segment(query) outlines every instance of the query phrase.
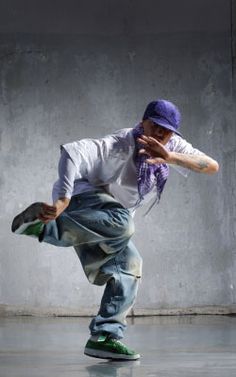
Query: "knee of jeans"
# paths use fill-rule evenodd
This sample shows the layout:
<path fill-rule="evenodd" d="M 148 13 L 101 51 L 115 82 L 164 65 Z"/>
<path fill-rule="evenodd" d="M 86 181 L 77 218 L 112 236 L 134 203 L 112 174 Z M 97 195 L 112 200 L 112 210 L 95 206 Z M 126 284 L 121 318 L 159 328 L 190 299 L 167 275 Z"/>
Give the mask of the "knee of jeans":
<path fill-rule="evenodd" d="M 131 258 L 130 259 L 128 262 L 128 272 L 132 275 L 139 278 L 142 276 L 142 263 L 143 261 L 140 255 L 136 255 Z"/>
<path fill-rule="evenodd" d="M 134 234 L 135 228 L 133 219 L 130 215 L 128 219 L 127 218 L 127 223 L 124 225 L 123 232 L 122 236 L 125 238 L 129 239 Z"/>

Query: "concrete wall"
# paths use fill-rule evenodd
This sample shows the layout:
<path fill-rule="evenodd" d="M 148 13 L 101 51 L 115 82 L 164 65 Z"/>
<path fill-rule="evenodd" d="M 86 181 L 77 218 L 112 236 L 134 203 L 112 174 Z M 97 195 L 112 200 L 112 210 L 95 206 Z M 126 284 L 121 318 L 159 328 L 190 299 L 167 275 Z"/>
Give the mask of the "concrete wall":
<path fill-rule="evenodd" d="M 90 314 L 96 312 L 103 289 L 90 285 L 84 276 L 78 259 L 72 248 L 56 248 L 10 232 L 12 217 L 33 201 L 50 201 L 52 184 L 56 179 L 60 144 L 85 137 L 99 137 L 120 128 L 133 126 L 139 121 L 148 102 L 156 98 L 168 98 L 179 106 L 183 113 L 182 134 L 194 145 L 219 161 L 221 169 L 214 177 L 189 172 L 186 177 L 173 168 L 160 204 L 145 218 L 143 209 L 135 214 L 136 232 L 134 240 L 144 259 L 143 277 L 134 313 L 219 313 L 236 312 L 236 250 L 235 245 L 236 225 L 235 188 L 236 146 L 235 109 L 233 97 L 234 77 L 234 48 L 232 14 L 233 3 L 224 0 L 138 1 L 85 1 L 68 1 L 66 10 L 63 2 L 55 2 L 11 1 L 0 4 L 0 62 L 1 84 L 0 122 L 1 132 L 1 169 L 0 184 L 1 198 L 0 227 L 1 231 L 0 302 L 0 313 L 73 314 Z"/>

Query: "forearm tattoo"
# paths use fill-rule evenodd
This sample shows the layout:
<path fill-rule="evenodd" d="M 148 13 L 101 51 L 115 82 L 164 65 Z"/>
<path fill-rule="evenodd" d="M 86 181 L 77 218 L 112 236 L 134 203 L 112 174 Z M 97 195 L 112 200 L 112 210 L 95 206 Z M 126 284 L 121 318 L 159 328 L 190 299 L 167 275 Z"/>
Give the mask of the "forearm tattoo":
<path fill-rule="evenodd" d="M 200 160 L 198 163 L 199 169 L 201 170 L 208 167 L 210 165 L 204 160 Z"/>
<path fill-rule="evenodd" d="M 209 165 L 208 161 L 201 156 L 191 155 L 184 155 L 182 154 L 180 159 L 177 158 L 175 161 L 176 164 L 183 167 L 188 168 L 190 169 L 198 172 L 203 170 L 209 167 Z"/>

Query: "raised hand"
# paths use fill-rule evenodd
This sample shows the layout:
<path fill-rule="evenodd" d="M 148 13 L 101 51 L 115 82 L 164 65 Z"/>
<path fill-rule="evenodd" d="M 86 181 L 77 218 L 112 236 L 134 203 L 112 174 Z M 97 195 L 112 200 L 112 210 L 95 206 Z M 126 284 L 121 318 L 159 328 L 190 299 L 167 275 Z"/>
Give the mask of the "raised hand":
<path fill-rule="evenodd" d="M 147 136 L 143 135 L 137 139 L 138 142 L 143 145 L 143 149 L 140 149 L 139 152 L 141 154 L 145 154 L 148 156 L 146 160 L 146 162 L 150 163 L 151 164 L 155 164 L 168 163 L 170 159 L 171 153 L 165 148 L 163 144 L 156 139 L 150 136 Z"/>

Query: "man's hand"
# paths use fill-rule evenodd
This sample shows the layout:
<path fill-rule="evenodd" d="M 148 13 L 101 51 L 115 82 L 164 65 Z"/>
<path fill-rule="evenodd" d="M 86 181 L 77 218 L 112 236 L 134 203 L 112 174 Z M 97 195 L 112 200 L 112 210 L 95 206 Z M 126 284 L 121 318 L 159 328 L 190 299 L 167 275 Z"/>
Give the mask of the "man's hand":
<path fill-rule="evenodd" d="M 141 137 L 137 139 L 139 143 L 143 145 L 144 148 L 139 151 L 140 154 L 145 154 L 150 157 L 145 160 L 149 163 L 158 164 L 164 163 L 168 163 L 170 159 L 171 155 L 171 153 L 165 148 L 163 144 L 158 141 L 154 138 L 150 136 L 148 136 L 142 135 Z"/>
<path fill-rule="evenodd" d="M 43 203 L 41 213 L 38 218 L 45 224 L 52 220 L 56 219 L 62 212 L 66 209 L 70 202 L 70 199 L 66 198 L 60 198 L 52 205 L 46 204 L 48 203 Z"/>
<path fill-rule="evenodd" d="M 184 154 L 175 152 L 171 152 L 166 149 L 163 144 L 162 144 L 153 137 L 149 137 L 142 135 L 142 137 L 138 138 L 138 142 L 142 144 L 144 148 L 139 151 L 140 154 L 145 154 L 149 157 L 145 161 L 151 164 L 158 164 L 165 163 L 178 165 L 200 173 L 212 174 L 216 173 L 219 169 L 219 165 L 215 160 L 208 156 L 204 154 L 200 155 L 188 154 Z"/>

